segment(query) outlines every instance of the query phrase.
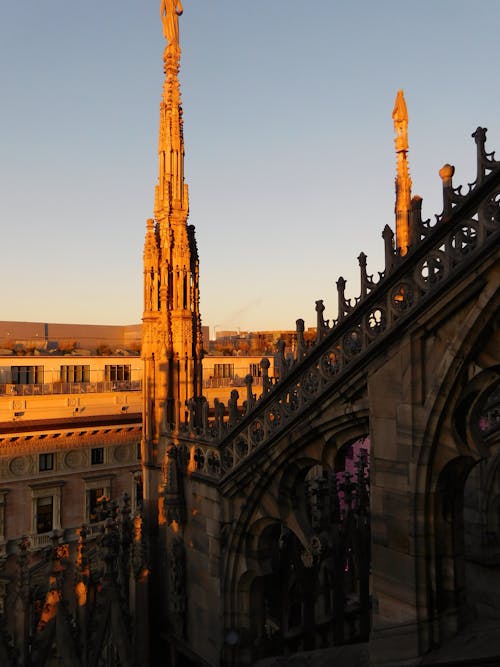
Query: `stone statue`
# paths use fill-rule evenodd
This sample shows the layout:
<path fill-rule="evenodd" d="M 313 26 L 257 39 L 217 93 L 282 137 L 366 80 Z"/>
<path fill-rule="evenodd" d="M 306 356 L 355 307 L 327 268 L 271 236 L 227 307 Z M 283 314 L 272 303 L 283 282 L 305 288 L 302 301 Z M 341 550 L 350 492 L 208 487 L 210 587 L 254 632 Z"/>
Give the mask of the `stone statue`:
<path fill-rule="evenodd" d="M 168 42 L 169 46 L 179 46 L 179 33 L 178 18 L 183 12 L 183 7 L 180 0 L 161 0 L 160 7 L 160 14 L 162 21 L 164 35 Z"/>
<path fill-rule="evenodd" d="M 170 620 L 174 630 L 178 637 L 183 637 L 185 634 L 185 622 L 187 602 L 186 587 L 185 547 L 182 541 L 178 538 L 174 540 L 168 556 L 169 592 L 168 593 L 168 604 L 170 615 Z"/>

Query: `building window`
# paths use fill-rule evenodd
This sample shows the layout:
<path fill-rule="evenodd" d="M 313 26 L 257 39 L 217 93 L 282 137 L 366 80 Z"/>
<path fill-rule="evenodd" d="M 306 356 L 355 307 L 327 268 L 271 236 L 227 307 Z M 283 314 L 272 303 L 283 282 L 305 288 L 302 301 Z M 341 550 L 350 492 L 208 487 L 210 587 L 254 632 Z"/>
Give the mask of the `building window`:
<path fill-rule="evenodd" d="M 53 507 L 54 503 L 52 495 L 43 497 L 37 498 L 36 503 L 36 533 L 39 534 L 52 531 L 54 526 L 53 515 Z"/>
<path fill-rule="evenodd" d="M 105 365 L 105 380 L 114 382 L 123 381 L 130 381 L 131 375 L 131 365 Z"/>
<path fill-rule="evenodd" d="M 29 384 L 43 384 L 44 366 L 29 366 L 11 366 L 11 380 L 12 384 L 20 384 L 24 385 Z"/>
<path fill-rule="evenodd" d="M 90 523 L 94 523 L 104 518 L 104 505 L 110 499 L 105 494 L 104 487 L 100 487 L 88 490 L 88 519 Z"/>
<path fill-rule="evenodd" d="M 91 451 L 91 465 L 99 465 L 104 463 L 104 449 L 103 447 L 100 447 L 96 448 L 92 448 Z"/>
<path fill-rule="evenodd" d="M 53 470 L 54 466 L 54 457 L 53 453 L 40 453 L 39 456 L 39 471 L 41 472 L 46 471 Z"/>
<path fill-rule="evenodd" d="M 218 379 L 221 378 L 234 378 L 234 364 L 230 363 L 222 363 L 218 364 L 214 364 L 213 377 Z"/>
<path fill-rule="evenodd" d="M 61 528 L 61 499 L 63 482 L 53 484 L 35 485 L 31 486 L 32 492 L 32 533 L 36 535 L 47 533 L 53 530 Z"/>
<path fill-rule="evenodd" d="M 251 363 L 250 366 L 249 372 L 252 376 L 253 377 L 261 377 L 262 375 L 262 369 L 260 365 L 260 363 Z"/>
<path fill-rule="evenodd" d="M 141 460 L 142 456 L 141 453 L 141 444 L 139 441 L 136 445 L 136 456 L 137 460 Z"/>
<path fill-rule="evenodd" d="M 60 365 L 60 381 L 63 382 L 75 383 L 90 382 L 90 365 Z"/>
<path fill-rule="evenodd" d="M 111 495 L 111 477 L 88 480 L 85 483 L 85 520 L 90 523 L 95 523 L 106 519 L 106 507 Z"/>

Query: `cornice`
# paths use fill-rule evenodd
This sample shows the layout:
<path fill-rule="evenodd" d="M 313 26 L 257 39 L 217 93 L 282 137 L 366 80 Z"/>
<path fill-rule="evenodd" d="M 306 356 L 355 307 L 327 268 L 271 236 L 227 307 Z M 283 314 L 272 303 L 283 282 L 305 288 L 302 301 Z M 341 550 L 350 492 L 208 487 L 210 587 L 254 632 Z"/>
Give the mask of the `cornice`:
<path fill-rule="evenodd" d="M 9 434 L 15 435 L 28 432 L 32 435 L 72 429 L 91 429 L 109 426 L 118 426 L 126 424 L 140 424 L 143 416 L 139 413 L 132 413 L 108 415 L 93 415 L 86 417 L 80 416 L 76 418 L 72 417 L 68 418 L 58 418 L 43 420 L 25 420 L 0 422 L 0 441 Z"/>
<path fill-rule="evenodd" d="M 67 430 L 62 429 L 56 432 L 41 431 L 27 435 L 17 435 L 13 434 L 0 437 L 0 457 L 36 452 L 38 453 L 84 447 L 91 447 L 98 444 L 108 445 L 115 444 L 120 444 L 140 439 L 142 432 L 142 424 L 116 424 L 105 427 L 99 427 L 83 429 Z"/>

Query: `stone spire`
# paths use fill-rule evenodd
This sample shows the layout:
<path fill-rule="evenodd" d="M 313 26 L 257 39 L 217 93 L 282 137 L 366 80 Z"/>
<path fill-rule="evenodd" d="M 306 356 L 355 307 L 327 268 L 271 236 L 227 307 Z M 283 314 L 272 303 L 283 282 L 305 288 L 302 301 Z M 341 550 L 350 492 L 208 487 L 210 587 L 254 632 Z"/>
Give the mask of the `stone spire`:
<path fill-rule="evenodd" d="M 396 136 L 394 140 L 397 159 L 397 172 L 395 182 L 396 196 L 395 207 L 396 229 L 396 246 L 399 250 L 401 255 L 406 255 L 410 242 L 410 233 L 409 226 L 411 203 L 411 180 L 409 172 L 407 153 L 409 148 L 408 139 L 408 114 L 403 92 L 399 90 L 396 97 L 393 113 L 394 128 Z"/>
<path fill-rule="evenodd" d="M 164 32 L 168 42 L 163 55 L 165 77 L 160 109 L 158 153 L 159 173 L 155 192 L 154 219 L 148 220 L 144 248 L 144 293 L 143 338 L 144 381 L 143 454 L 146 466 L 159 467 L 159 443 L 162 435 L 175 429 L 184 416 L 187 400 L 201 395 L 201 365 L 202 351 L 201 320 L 199 310 L 199 279 L 198 256 L 193 226 L 187 226 L 188 212 L 188 189 L 184 179 L 184 139 L 179 74 L 181 52 L 178 36 L 178 17 L 182 12 L 181 4 L 172 0 L 162 0 L 160 10 Z"/>

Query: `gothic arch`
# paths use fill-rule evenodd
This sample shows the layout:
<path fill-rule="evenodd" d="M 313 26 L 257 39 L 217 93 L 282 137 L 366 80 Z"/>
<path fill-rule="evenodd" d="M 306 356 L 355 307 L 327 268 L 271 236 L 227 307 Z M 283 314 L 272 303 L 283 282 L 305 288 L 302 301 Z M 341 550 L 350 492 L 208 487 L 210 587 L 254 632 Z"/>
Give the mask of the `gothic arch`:
<path fill-rule="evenodd" d="M 463 493 L 469 473 L 478 462 L 490 455 L 488 449 L 477 435 L 473 420 L 483 396 L 499 381 L 498 369 L 500 347 L 497 321 L 500 303 L 499 290 L 494 290 L 477 301 L 469 313 L 455 330 L 456 334 L 443 351 L 441 366 L 436 371 L 433 390 L 426 401 L 425 410 L 428 416 L 422 436 L 416 471 L 414 503 L 414 519 L 416 528 L 418 561 L 417 577 L 421 582 L 418 602 L 420 619 L 428 622 L 428 632 L 421 636 L 428 649 L 435 644 L 440 644 L 456 631 L 463 621 L 464 595 Z"/>
<path fill-rule="evenodd" d="M 253 610 L 258 598 L 263 596 L 266 583 L 271 586 L 276 573 L 270 564 L 269 555 L 280 541 L 289 540 L 289 557 L 297 559 L 296 570 L 302 567 L 299 561 L 309 553 L 314 533 L 304 508 L 306 504 L 304 485 L 310 470 L 326 470 L 333 477 L 337 453 L 343 446 L 366 436 L 368 432 L 366 413 L 363 409 L 358 413 L 327 418 L 329 408 L 325 407 L 325 420 L 313 429 L 310 422 L 295 430 L 293 442 L 286 433 L 251 467 L 255 474 L 248 476 L 248 468 L 241 487 L 233 478 L 231 484 L 246 499 L 228 537 L 224 585 L 226 629 L 234 630 L 243 643 L 262 637 L 262 629 L 258 632 L 250 628 L 252 617 L 259 617 Z M 322 561 L 318 568 L 316 581 L 323 610 L 333 606 L 326 589 L 334 578 L 332 566 L 328 572 L 328 562 Z M 290 579 L 287 584 L 290 623 L 295 617 L 293 596 L 304 590 L 303 580 L 294 585 Z M 236 648 L 237 658 L 228 659 L 228 664 L 244 664 L 245 647 Z M 302 647 L 314 641 L 310 629 Z M 273 622 L 271 614 L 268 631 L 272 632 Z M 309 574 L 302 568 L 302 578 Z M 230 652 L 235 655 L 234 647 Z M 337 633 L 340 637 L 343 631 Z"/>

